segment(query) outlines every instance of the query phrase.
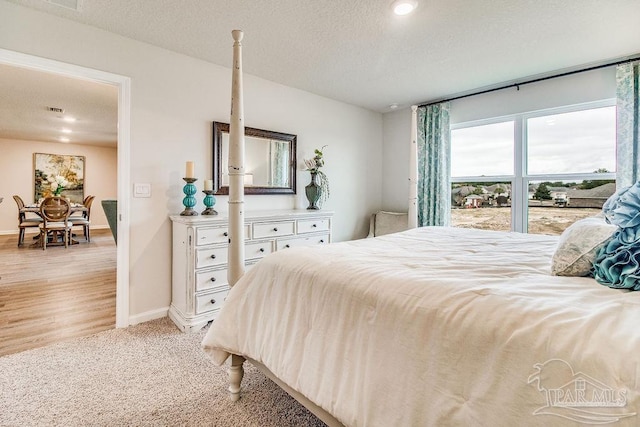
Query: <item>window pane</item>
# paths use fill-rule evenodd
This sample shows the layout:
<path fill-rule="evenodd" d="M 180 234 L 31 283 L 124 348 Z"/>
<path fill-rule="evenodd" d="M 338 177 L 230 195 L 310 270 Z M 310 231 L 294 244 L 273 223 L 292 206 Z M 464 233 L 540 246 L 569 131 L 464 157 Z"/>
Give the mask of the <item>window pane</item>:
<path fill-rule="evenodd" d="M 451 135 L 451 177 L 479 176 L 514 175 L 514 122 L 505 122 L 452 130 Z"/>
<path fill-rule="evenodd" d="M 487 182 L 485 183 L 453 183 L 451 192 L 452 198 L 451 225 L 455 227 L 507 231 L 511 231 L 511 182 Z"/>
<path fill-rule="evenodd" d="M 599 214 L 605 201 L 615 192 L 615 180 L 586 180 L 575 182 L 529 182 L 528 232 L 538 234 L 559 235 L 570 225 L 580 219 Z"/>
<path fill-rule="evenodd" d="M 616 108 L 612 106 L 533 118 L 527 119 L 528 174 L 587 173 L 603 170 L 610 172 L 616 172 Z"/>

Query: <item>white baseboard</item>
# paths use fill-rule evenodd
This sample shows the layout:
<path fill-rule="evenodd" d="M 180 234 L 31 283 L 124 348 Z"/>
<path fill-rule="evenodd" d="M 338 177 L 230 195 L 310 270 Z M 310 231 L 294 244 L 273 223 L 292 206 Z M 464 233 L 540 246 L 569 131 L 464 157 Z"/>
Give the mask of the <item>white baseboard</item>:
<path fill-rule="evenodd" d="M 138 314 L 129 316 L 129 325 L 134 325 L 145 322 L 165 317 L 167 317 L 168 313 L 169 307 L 164 307 L 164 308 L 153 310 Z"/>

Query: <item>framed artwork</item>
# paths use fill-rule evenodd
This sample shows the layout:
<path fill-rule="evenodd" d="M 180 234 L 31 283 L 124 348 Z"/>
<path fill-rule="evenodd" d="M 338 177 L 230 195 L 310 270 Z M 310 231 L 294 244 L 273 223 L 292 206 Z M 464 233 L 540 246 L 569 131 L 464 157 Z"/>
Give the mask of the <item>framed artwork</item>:
<path fill-rule="evenodd" d="M 85 160 L 85 156 L 34 153 L 34 202 L 37 202 L 44 197 L 58 195 L 68 198 L 73 203 L 82 203 L 84 199 L 84 182 Z"/>

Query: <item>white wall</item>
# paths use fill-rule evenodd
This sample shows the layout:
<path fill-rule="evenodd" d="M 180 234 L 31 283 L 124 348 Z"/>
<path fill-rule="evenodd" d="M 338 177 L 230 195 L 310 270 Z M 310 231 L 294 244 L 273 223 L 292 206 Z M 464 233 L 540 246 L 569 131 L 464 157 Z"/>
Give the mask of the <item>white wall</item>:
<path fill-rule="evenodd" d="M 508 89 L 462 99 L 451 102 L 450 119 L 453 124 L 526 112 L 605 99 L 616 98 L 615 66 L 602 69 L 586 72 L 526 85 L 520 86 L 520 90 Z M 407 108 L 402 110 L 383 114 L 383 158 L 390 161 L 384 165 L 385 174 L 382 192 L 382 209 L 407 211 L 408 189 L 408 175 L 411 109 Z"/>
<path fill-rule="evenodd" d="M 168 215 L 180 212 L 185 161 L 195 161 L 198 188 L 202 189 L 202 181 L 212 177 L 212 121 L 229 122 L 231 70 L 225 68 L 6 2 L 0 2 L 0 48 L 52 59 L 130 77 L 132 94 L 130 172 L 132 183 L 151 183 L 152 198 L 134 198 L 130 199 L 130 315 L 136 315 L 169 306 L 171 283 L 171 227 Z M 267 81 L 250 75 L 244 75 L 246 126 L 298 134 L 298 159 L 312 157 L 314 148 L 325 145 L 326 172 L 331 181 L 331 197 L 323 208 L 334 211 L 334 242 L 366 236 L 368 214 L 379 208 L 381 202 L 382 118 L 380 114 Z M 299 171 L 296 196 L 246 196 L 246 209 L 307 208 L 303 188 L 310 180 L 308 173 Z M 246 34 L 243 41 L 246 64 L 251 50 L 251 34 Z M 225 197 L 219 197 L 215 208 L 221 212 L 227 209 Z M 228 40 L 211 40 L 228 46 L 231 57 L 233 40 L 230 35 Z M 205 209 L 200 197 L 196 210 Z"/>
<path fill-rule="evenodd" d="M 616 88 L 615 67 L 609 67 L 521 86 L 519 90 L 512 88 L 457 100 L 452 102 L 450 118 L 452 124 L 519 113 L 527 112 L 612 98 L 616 98 Z"/>
<path fill-rule="evenodd" d="M 101 206 L 101 201 L 105 199 L 115 199 L 117 192 L 117 149 L 76 144 L 68 144 L 33 141 L 24 141 L 0 139 L 0 168 L 3 172 L 3 176 L 11 179 L 0 179 L 0 195 L 4 200 L 0 207 L 0 234 L 6 234 L 17 233 L 17 206 L 12 198 L 14 194 L 18 195 L 28 204 L 34 202 L 34 174 L 33 153 L 42 153 L 76 155 L 85 156 L 85 166 L 84 195 L 95 195 L 91 210 L 91 220 L 92 228 L 107 228 L 108 224 Z"/>
<path fill-rule="evenodd" d="M 411 109 L 405 109 L 384 114 L 383 119 L 383 157 L 385 161 L 383 165 L 382 204 L 382 209 L 391 211 L 404 212 L 408 211 L 409 183 L 409 169 L 410 155 L 409 148 L 411 141 L 410 133 L 411 119 Z"/>

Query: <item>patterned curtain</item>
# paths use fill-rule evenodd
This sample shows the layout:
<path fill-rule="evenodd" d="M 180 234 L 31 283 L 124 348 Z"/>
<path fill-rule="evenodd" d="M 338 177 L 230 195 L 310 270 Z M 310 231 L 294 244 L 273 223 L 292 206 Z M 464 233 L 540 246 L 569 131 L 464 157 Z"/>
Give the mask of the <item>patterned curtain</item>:
<path fill-rule="evenodd" d="M 287 142 L 272 140 L 270 145 L 271 165 L 270 171 L 271 169 L 270 185 L 274 187 L 286 187 L 289 185 L 288 178 L 289 143 Z"/>
<path fill-rule="evenodd" d="M 440 225 L 438 226 L 449 225 L 451 203 L 450 192 L 450 139 L 449 102 L 417 108 L 417 153 L 418 163 L 417 204 L 418 226 Z"/>
<path fill-rule="evenodd" d="M 618 189 L 630 186 L 640 179 L 640 142 L 639 138 L 640 118 L 640 82 L 639 77 L 640 61 L 618 65 L 616 71 L 617 95 L 617 166 L 616 181 Z"/>

